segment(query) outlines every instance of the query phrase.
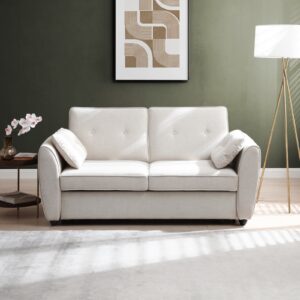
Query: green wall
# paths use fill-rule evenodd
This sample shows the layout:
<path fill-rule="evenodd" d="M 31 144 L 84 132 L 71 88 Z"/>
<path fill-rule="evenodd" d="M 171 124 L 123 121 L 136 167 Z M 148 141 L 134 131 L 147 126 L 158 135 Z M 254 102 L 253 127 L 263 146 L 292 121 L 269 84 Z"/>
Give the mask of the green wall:
<path fill-rule="evenodd" d="M 4 128 L 7 122 L 14 116 L 19 117 L 28 112 L 35 112 L 44 116 L 44 122 L 27 135 L 16 138 L 15 143 L 18 149 L 24 151 L 35 151 L 44 139 L 57 129 L 67 125 L 68 109 L 72 106 L 182 106 L 224 105 L 228 107 L 229 111 L 231 129 L 240 128 L 252 136 L 263 149 L 269 132 L 280 80 L 280 63 L 276 60 L 253 59 L 254 27 L 258 24 L 300 23 L 300 0 L 190 0 L 190 78 L 188 82 L 172 83 L 119 83 L 113 81 L 114 39 L 113 27 L 114 0 L 0 0 L 0 126 Z M 284 167 L 283 130 L 281 119 L 274 141 L 269 167 Z M 298 125 L 300 129 L 300 108 L 299 65 L 294 60 L 291 64 L 291 84 L 295 97 Z M 300 167 L 292 132 L 290 133 L 291 145 L 290 159 L 293 167 Z"/>

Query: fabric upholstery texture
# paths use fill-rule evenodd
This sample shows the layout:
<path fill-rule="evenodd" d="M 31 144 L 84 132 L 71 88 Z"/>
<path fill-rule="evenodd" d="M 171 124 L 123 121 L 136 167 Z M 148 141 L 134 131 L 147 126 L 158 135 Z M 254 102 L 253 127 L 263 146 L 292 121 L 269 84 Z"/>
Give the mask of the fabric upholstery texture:
<path fill-rule="evenodd" d="M 244 133 L 242 131 L 238 130 L 234 130 L 227 134 L 223 140 L 214 148 L 211 154 L 211 159 L 213 162 L 216 168 L 220 169 L 225 167 L 229 165 L 243 148 L 243 144 L 245 137 Z"/>
<path fill-rule="evenodd" d="M 237 217 L 241 219 L 250 219 L 253 214 L 255 206 L 256 200 L 256 196 L 257 186 L 261 164 L 261 152 L 259 146 L 247 135 L 245 135 L 243 149 L 239 155 L 236 160 L 236 164 L 235 168 L 239 178 L 239 181 L 237 195 Z"/>
<path fill-rule="evenodd" d="M 47 220 L 51 220 L 55 221 L 60 219 L 61 211 L 61 190 L 59 181 L 59 177 L 64 167 L 63 162 L 61 157 L 52 143 L 52 138 L 50 137 L 43 143 L 39 150 L 38 157 L 38 171 L 40 188 L 41 198 L 42 203 L 45 216 Z"/>
<path fill-rule="evenodd" d="M 182 107 L 178 108 L 162 107 L 149 108 L 149 131 L 150 161 L 175 160 L 205 160 L 210 159 L 211 152 L 215 147 L 224 137 L 228 132 L 228 122 L 227 109 L 224 107 Z"/>
<path fill-rule="evenodd" d="M 55 132 L 52 136 L 52 141 L 55 147 L 64 159 L 70 166 L 74 168 L 78 168 L 82 165 L 86 158 L 87 154 L 85 147 L 84 147 L 80 141 L 76 136 L 74 133 L 67 129 L 62 128 Z"/>
<path fill-rule="evenodd" d="M 98 191 L 67 191 L 62 193 L 62 210 L 61 215 L 62 219 L 159 219 L 236 219 L 236 192 L 192 192 L 176 191 L 164 192 L 148 191 L 144 192 Z"/>
<path fill-rule="evenodd" d="M 261 156 L 259 146 L 246 133 L 242 150 L 228 168 L 217 169 L 209 159 L 212 151 L 228 132 L 227 110 L 223 107 L 200 107 L 197 108 L 71 108 L 70 113 L 70 128 L 80 140 L 87 151 L 87 158 L 79 169 L 67 167 L 49 137 L 41 146 L 39 152 L 39 171 L 41 198 L 46 218 L 52 221 L 63 219 L 186 219 L 250 219 L 253 213 Z"/>
<path fill-rule="evenodd" d="M 210 160 L 203 160 L 201 161 L 164 161 L 154 162 L 150 164 L 149 179 L 149 190 L 158 191 L 233 191 L 237 191 L 238 183 L 238 177 L 235 171 L 230 168 L 221 169 L 221 170 L 216 169 Z"/>
<path fill-rule="evenodd" d="M 148 163 L 137 161 L 100 161 L 86 160 L 80 169 L 67 168 L 60 174 L 60 183 L 62 191 L 77 190 L 113 190 L 136 191 L 144 191 L 148 189 Z"/>
<path fill-rule="evenodd" d="M 90 108 L 72 107 L 69 113 L 69 127 L 79 138 L 87 150 L 87 160 L 131 160 L 148 161 L 148 112 L 146 108 Z"/>

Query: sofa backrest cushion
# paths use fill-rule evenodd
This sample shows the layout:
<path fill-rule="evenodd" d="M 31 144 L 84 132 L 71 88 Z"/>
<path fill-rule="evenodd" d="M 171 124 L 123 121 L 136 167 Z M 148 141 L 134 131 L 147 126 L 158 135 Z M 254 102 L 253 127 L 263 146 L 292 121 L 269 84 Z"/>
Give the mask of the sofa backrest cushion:
<path fill-rule="evenodd" d="M 227 109 L 224 107 L 154 107 L 149 109 L 149 134 L 150 156 L 150 161 L 171 160 L 201 160 L 210 159 L 210 154 L 213 149 L 224 137 L 228 132 L 228 116 Z"/>
<path fill-rule="evenodd" d="M 75 133 L 87 150 L 87 159 L 94 160 L 133 160 L 148 161 L 148 112 L 146 108 L 92 108 L 72 107 L 69 113 L 69 129 Z"/>

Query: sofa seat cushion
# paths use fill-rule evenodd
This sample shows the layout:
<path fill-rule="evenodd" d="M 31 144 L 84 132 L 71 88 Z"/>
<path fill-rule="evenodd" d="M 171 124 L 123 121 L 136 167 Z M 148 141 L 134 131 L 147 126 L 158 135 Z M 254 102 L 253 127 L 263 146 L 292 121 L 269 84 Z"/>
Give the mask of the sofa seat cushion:
<path fill-rule="evenodd" d="M 237 191 L 238 183 L 238 175 L 232 168 L 216 169 L 211 160 L 200 160 L 198 161 L 158 161 L 150 164 L 149 175 L 149 190 L 156 191 Z"/>
<path fill-rule="evenodd" d="M 106 190 L 113 191 L 144 191 L 148 189 L 148 171 L 149 167 L 148 163 L 137 161 L 100 161 L 86 160 L 79 169 L 67 168 L 62 171 L 60 178 L 61 191 L 68 191 L 81 190 L 88 191 L 102 191 Z"/>

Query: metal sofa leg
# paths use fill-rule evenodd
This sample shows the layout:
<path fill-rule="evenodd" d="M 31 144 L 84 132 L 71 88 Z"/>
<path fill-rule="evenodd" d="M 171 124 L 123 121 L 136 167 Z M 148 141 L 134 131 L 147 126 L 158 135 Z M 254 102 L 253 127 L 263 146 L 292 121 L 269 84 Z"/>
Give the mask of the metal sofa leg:
<path fill-rule="evenodd" d="M 239 220 L 241 219 L 237 219 L 236 221 L 236 225 L 239 226 L 245 226 L 248 220 L 244 219 Z"/>
<path fill-rule="evenodd" d="M 59 221 L 50 221 L 51 226 L 56 226 L 61 225 L 61 220 L 57 220 Z"/>

